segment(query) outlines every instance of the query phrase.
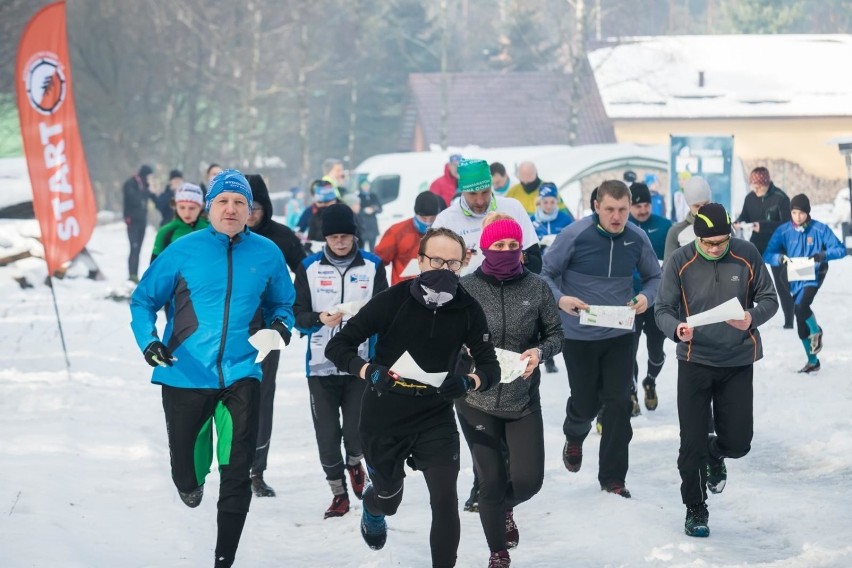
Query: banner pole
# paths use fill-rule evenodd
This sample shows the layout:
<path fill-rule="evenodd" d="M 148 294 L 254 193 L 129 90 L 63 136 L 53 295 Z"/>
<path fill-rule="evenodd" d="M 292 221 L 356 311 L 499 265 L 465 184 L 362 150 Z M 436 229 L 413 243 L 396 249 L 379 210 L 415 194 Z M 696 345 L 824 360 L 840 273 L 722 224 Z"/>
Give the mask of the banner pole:
<path fill-rule="evenodd" d="M 68 379 L 71 380 L 70 362 L 68 354 L 63 330 L 54 287 L 51 275 L 48 273 L 47 279 L 49 287 L 50 287 L 56 316 L 61 343 L 63 351 Z"/>

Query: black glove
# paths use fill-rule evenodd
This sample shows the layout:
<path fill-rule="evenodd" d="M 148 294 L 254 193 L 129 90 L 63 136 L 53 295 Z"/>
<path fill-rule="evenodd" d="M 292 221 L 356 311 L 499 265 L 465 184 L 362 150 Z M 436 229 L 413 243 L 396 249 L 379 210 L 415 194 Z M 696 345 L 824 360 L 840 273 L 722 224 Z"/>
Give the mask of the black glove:
<path fill-rule="evenodd" d="M 448 398 L 455 399 L 459 398 L 465 395 L 471 390 L 474 385 L 474 381 L 465 375 L 455 374 L 448 374 L 444 381 L 438 389 L 438 393 L 443 396 Z"/>
<path fill-rule="evenodd" d="M 284 323 L 280 320 L 274 320 L 269 328 L 277 332 L 282 338 L 286 346 L 288 346 L 291 339 L 291 333 L 286 327 Z"/>
<path fill-rule="evenodd" d="M 173 357 L 166 345 L 159 341 L 153 341 L 145 348 L 144 353 L 145 360 L 150 366 L 155 367 L 159 366 L 170 367 L 173 365 Z"/>
<path fill-rule="evenodd" d="M 816 253 L 810 257 L 814 262 L 819 263 L 824 261 L 825 259 L 825 253 L 822 251 Z"/>
<path fill-rule="evenodd" d="M 365 375 L 367 381 L 369 381 L 377 392 L 379 396 L 389 390 L 394 383 L 395 379 L 388 367 L 375 364 L 368 364 Z"/>

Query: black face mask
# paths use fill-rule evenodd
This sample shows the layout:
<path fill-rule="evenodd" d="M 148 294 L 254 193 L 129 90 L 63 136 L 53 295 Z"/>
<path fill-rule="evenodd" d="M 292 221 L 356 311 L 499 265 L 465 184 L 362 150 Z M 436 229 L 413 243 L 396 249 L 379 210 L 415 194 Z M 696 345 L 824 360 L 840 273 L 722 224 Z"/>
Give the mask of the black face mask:
<path fill-rule="evenodd" d="M 459 280 L 459 276 L 454 272 L 444 269 L 430 270 L 422 273 L 416 278 L 412 280 L 410 291 L 415 299 L 429 309 L 435 309 L 444 305 L 452 300 L 455 296 L 458 288 Z"/>

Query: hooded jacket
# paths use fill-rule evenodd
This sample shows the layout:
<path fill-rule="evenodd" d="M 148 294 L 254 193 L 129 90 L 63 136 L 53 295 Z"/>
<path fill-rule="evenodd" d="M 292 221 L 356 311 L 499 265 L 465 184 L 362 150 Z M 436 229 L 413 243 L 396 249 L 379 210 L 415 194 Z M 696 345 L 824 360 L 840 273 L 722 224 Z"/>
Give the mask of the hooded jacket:
<path fill-rule="evenodd" d="M 261 365 L 254 362 L 258 351 L 247 341 L 252 334 L 280 319 L 289 330 L 294 322 L 292 307 L 295 295 L 293 286 L 279 251 L 271 241 L 247 229 L 231 238 L 211 227 L 186 236 L 170 245 L 145 272 L 131 297 L 131 328 L 141 351 L 159 338 L 156 327 L 157 312 L 166 305 L 167 321 L 162 339 L 176 359 L 172 367 L 156 367 L 151 382 L 181 388 L 222 389 L 244 378 L 262 378 Z"/>
<path fill-rule="evenodd" d="M 123 215 L 126 222 L 134 221 L 144 223 L 146 222 L 148 213 L 147 202 L 149 200 L 156 202 L 156 195 L 151 191 L 147 182 L 143 181 L 145 177 L 151 174 L 152 170 L 146 166 L 142 166 L 138 174 L 126 180 L 122 187 L 123 199 Z"/>
<path fill-rule="evenodd" d="M 496 347 L 520 353 L 532 348 L 541 348 L 542 361 L 561 353 L 563 333 L 559 313 L 550 288 L 541 277 L 526 270 L 516 280 L 500 281 L 486 274 L 480 269 L 462 278 L 461 283 L 483 308 L 491 335 L 491 341 Z M 465 397 L 464 403 L 490 414 L 506 418 L 515 419 L 540 409 L 539 387 L 541 375 L 538 366 L 528 378 L 518 378 L 509 383 L 499 383 L 484 392 L 472 392 Z"/>
<path fill-rule="evenodd" d="M 677 344 L 677 359 L 715 367 L 732 367 L 749 365 L 762 358 L 762 345 L 758 327 L 770 319 L 778 309 L 778 300 L 770 274 L 754 244 L 732 237 L 728 251 L 719 259 L 709 260 L 700 255 L 695 241 L 678 249 L 664 265 L 664 273 L 655 304 L 655 320 L 660 330 Z M 737 298 L 743 308 L 751 314 L 752 322 L 749 330 L 741 331 L 724 322 L 695 327 L 692 341 L 681 342 L 676 335 L 677 324 L 686 321 L 686 317 L 713 308 L 733 298 Z"/>
<path fill-rule="evenodd" d="M 404 281 L 375 296 L 328 343 L 325 354 L 337 367 L 357 376 L 366 362 L 358 353 L 358 346 L 377 333 L 373 362 L 391 368 L 406 350 L 422 370 L 429 372 L 455 372 L 462 344 L 469 348 L 476 365 L 476 373 L 487 378 L 492 386 L 500 381 L 500 371 L 483 310 L 472 296 L 459 285 L 454 299 L 436 309 L 430 309 L 413 298 L 410 281 Z M 439 395 L 411 396 L 395 393 L 394 389 L 380 396 L 372 387 L 365 391 L 362 401 L 360 431 L 366 433 L 404 436 L 441 424 L 455 424 L 452 400 Z"/>
<path fill-rule="evenodd" d="M 259 223 L 250 230 L 269 239 L 279 248 L 284 257 L 286 264 L 294 274 L 306 256 L 306 254 L 300 240 L 290 228 L 272 219 L 273 206 L 265 183 L 258 183 L 255 179 L 249 179 L 252 191 L 253 201 L 263 206 L 263 217 Z M 254 178 L 254 176 L 247 177 Z"/>

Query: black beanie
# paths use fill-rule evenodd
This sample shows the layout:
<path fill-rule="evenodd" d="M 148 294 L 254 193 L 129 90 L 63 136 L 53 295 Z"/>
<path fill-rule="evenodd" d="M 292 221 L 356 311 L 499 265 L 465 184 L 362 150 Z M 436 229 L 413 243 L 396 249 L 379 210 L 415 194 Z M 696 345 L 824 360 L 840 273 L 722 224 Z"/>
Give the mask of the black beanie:
<path fill-rule="evenodd" d="M 144 164 L 139 168 L 138 173 L 139 177 L 143 178 L 153 173 L 153 169 L 150 165 Z"/>
<path fill-rule="evenodd" d="M 636 205 L 646 203 L 651 204 L 651 195 L 648 187 L 645 183 L 635 182 L 630 185 L 631 197 L 631 204 Z"/>
<path fill-rule="evenodd" d="M 709 203 L 701 207 L 696 214 L 693 226 L 695 235 L 702 238 L 725 236 L 731 235 L 731 225 L 730 218 L 724 207 L 720 204 L 716 203 Z"/>
<path fill-rule="evenodd" d="M 797 209 L 810 215 L 811 208 L 810 204 L 809 199 L 805 194 L 798 194 L 791 199 L 791 209 Z"/>
<path fill-rule="evenodd" d="M 323 237 L 336 234 L 350 234 L 355 235 L 357 231 L 356 223 L 354 214 L 348 205 L 337 203 L 322 209 L 322 233 Z"/>
<path fill-rule="evenodd" d="M 441 210 L 441 206 L 438 200 L 438 196 L 430 191 L 424 191 L 417 195 L 414 206 L 414 213 L 421 216 L 435 216 L 439 214 Z"/>

